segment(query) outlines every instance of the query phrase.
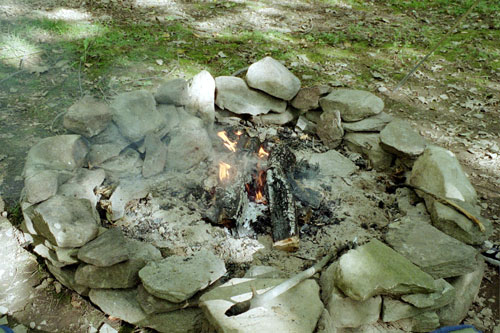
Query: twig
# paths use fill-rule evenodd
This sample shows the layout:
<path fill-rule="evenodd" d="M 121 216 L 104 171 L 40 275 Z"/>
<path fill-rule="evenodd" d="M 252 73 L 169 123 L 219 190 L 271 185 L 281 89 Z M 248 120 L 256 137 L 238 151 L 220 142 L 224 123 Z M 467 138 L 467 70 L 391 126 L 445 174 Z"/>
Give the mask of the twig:
<path fill-rule="evenodd" d="M 11 78 L 25 71 L 23 68 L 22 70 L 20 70 L 16 72 L 12 73 L 5 78 L 1 80 L 0 79 L 0 83 L 4 83 L 2 82 L 6 81 Z"/>
<path fill-rule="evenodd" d="M 453 208 L 465 216 L 474 223 L 478 225 L 479 229 L 483 232 L 485 232 L 485 228 L 481 221 L 468 211 L 454 202 L 446 198 L 437 195 L 421 187 L 413 185 L 406 183 L 398 184 L 397 187 L 406 187 L 423 192 L 442 204 L 449 206 Z"/>
<path fill-rule="evenodd" d="M 392 92 L 396 92 L 420 66 L 424 62 L 434 53 L 449 36 L 470 13 L 475 7 L 479 4 L 480 0 L 476 0 L 476 2 L 460 17 L 452 27 L 438 42 L 427 55 L 416 64 L 411 70 L 397 85 Z"/>
<path fill-rule="evenodd" d="M 297 274 L 271 289 L 261 294 L 257 294 L 256 288 L 252 286 L 252 298 L 248 300 L 236 303 L 229 308 L 225 313 L 226 316 L 235 316 L 244 313 L 251 309 L 262 306 L 269 302 L 270 300 L 279 296 L 315 274 L 323 269 L 323 267 L 331 261 L 340 251 L 335 251 L 331 252 L 313 266 L 308 269 Z"/>
<path fill-rule="evenodd" d="M 67 110 L 60 112 L 53 120 L 50 127 L 50 131 L 53 132 L 53 127 L 56 122 L 58 118 L 68 112 L 67 111 Z"/>
<path fill-rule="evenodd" d="M 80 97 L 83 97 L 83 93 L 81 81 L 81 66 L 82 62 L 81 59 L 79 63 L 78 78 L 80 93 Z"/>
<path fill-rule="evenodd" d="M 246 71 L 247 69 L 248 71 L 249 66 L 247 66 L 242 68 L 241 68 L 236 71 L 235 72 L 230 75 L 232 76 L 237 76 Z"/>

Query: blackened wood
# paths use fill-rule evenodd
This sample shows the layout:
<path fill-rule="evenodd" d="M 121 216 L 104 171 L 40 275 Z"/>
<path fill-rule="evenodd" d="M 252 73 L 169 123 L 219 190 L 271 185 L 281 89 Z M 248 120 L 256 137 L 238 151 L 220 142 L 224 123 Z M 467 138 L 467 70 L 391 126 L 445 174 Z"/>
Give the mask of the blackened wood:
<path fill-rule="evenodd" d="M 280 144 L 273 148 L 269 156 L 268 161 L 268 168 L 281 168 L 285 174 L 292 172 L 296 163 L 296 157 L 294 154 L 286 145 Z"/>
<path fill-rule="evenodd" d="M 272 231 L 273 245 L 276 248 L 287 251 L 293 251 L 298 249 L 299 244 L 298 221 L 296 210 L 295 200 L 286 176 L 281 167 L 277 166 L 267 170 L 266 176 L 267 180 L 267 189 Z"/>

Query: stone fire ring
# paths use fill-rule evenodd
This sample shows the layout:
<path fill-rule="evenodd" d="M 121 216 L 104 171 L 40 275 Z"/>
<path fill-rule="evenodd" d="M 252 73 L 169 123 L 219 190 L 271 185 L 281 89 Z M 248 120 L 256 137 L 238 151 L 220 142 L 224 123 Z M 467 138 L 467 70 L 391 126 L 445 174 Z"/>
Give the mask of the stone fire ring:
<path fill-rule="evenodd" d="M 366 91 L 321 87 L 301 88 L 299 80 L 280 63 L 268 57 L 250 66 L 245 79 L 230 77 L 214 78 L 204 70 L 189 82 L 179 79 L 167 81 L 153 94 L 143 90 L 118 94 L 110 105 L 86 96 L 68 109 L 63 124 L 71 134 L 45 138 L 31 148 L 26 159 L 22 203 L 24 231 L 31 236 L 35 252 L 45 259 L 48 270 L 66 287 L 87 297 L 106 313 L 138 326 L 153 328 L 161 332 L 183 332 L 233 329 L 243 333 L 261 330 L 313 332 L 316 327 L 355 327 L 378 322 L 387 325 L 404 323 L 416 331 L 433 329 L 444 323 L 458 323 L 466 314 L 468 307 L 458 310 L 466 297 L 459 294 L 464 288 L 477 291 L 483 268 L 472 245 L 479 245 L 491 235 L 492 227 L 489 221 L 482 219 L 487 232 L 482 232 L 463 215 L 427 196 L 423 196 L 431 221 L 422 222 L 408 214 L 398 223 L 391 221 L 384 243 L 375 239 L 348 253 L 325 270 L 321 278 L 322 299 L 317 281 L 307 280 L 265 308 L 255 310 L 255 316 L 225 317 L 222 313 L 235 302 L 250 297 L 250 284 L 263 291 L 281 282 L 282 274 L 270 267 L 255 267 L 242 279 L 232 279 L 222 286 L 215 283 L 227 273 L 224 260 L 208 248 L 190 253 L 163 254 L 157 246 L 127 237 L 119 223 L 133 209 L 130 205 L 151 193 L 155 184 L 165 182 L 169 174 L 189 170 L 216 170 L 208 163 L 215 155 L 211 133 L 215 119 L 225 124 L 238 123 L 240 114 L 249 115 L 256 124 L 265 124 L 267 129 L 293 123 L 297 133 L 317 134 L 330 151 L 320 154 L 309 154 L 309 163 L 319 163 L 320 169 L 332 166 L 337 169 L 329 177 L 346 177 L 359 171 L 354 163 L 333 149 L 342 144 L 351 152 L 361 155 L 370 168 L 386 173 L 396 166 L 410 171 L 409 182 L 457 202 L 479 217 L 476 192 L 452 152 L 428 143 L 404 121 L 393 118 L 382 112 L 384 105 L 381 99 Z M 467 276 L 473 274 L 476 286 L 449 282 L 445 279 Z M 107 221 L 98 213 L 97 206 L 107 217 Z M 369 313 L 356 319 L 355 313 Z"/>

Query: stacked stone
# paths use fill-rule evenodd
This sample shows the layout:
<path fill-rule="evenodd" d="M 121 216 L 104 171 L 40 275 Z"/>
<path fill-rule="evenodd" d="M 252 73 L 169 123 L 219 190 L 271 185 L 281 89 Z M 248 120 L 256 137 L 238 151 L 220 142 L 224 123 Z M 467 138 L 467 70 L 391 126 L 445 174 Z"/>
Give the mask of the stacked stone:
<path fill-rule="evenodd" d="M 95 190 L 105 182 L 117 186 L 109 199 L 111 208 L 108 217 L 114 221 L 124 217 L 126 204 L 132 200 L 146 196 L 149 190 L 148 184 L 166 169 L 179 170 L 191 167 L 209 156 L 212 148 L 203 120 L 187 113 L 184 108 L 171 105 L 157 105 L 153 95 L 145 90 L 118 95 L 110 105 L 85 97 L 70 108 L 64 118 L 64 126 L 74 134 L 50 137 L 42 140 L 29 151 L 24 169 L 25 185 L 21 204 L 24 217 L 23 230 L 32 238 L 35 252 L 45 259 L 48 269 L 63 285 L 85 296 L 107 313 L 142 327 L 151 327 L 163 332 L 195 330 L 202 322 L 203 316 L 199 308 L 182 309 L 186 303 L 192 303 L 194 294 L 215 282 L 225 273 L 224 262 L 210 253 L 199 253 L 191 257 L 173 256 L 163 260 L 160 251 L 152 245 L 127 238 L 119 228 L 103 228 L 96 207 L 100 197 Z M 151 263 L 161 265 L 151 278 Z M 165 141 L 167 134 L 172 137 L 169 145 Z M 158 281 L 167 284 L 153 288 Z M 170 160 L 165 160 L 168 152 Z"/>
<path fill-rule="evenodd" d="M 378 240 L 374 240 L 354 250 L 349 251 L 327 269 L 321 276 L 322 296 L 326 310 L 322 315 L 320 332 L 328 332 L 343 328 L 356 328 L 363 331 L 388 323 L 393 327 L 412 332 L 428 332 L 444 325 L 455 325 L 463 320 L 479 289 L 485 266 L 481 258 L 476 262 L 474 249 L 452 239 L 447 239 L 449 243 L 442 246 L 451 245 L 450 254 L 441 252 L 433 257 L 424 259 L 425 263 L 419 262 L 418 266 L 393 249 Z M 429 240 L 420 238 L 429 243 L 441 237 L 433 234 L 432 226 L 419 225 L 411 229 L 410 234 L 424 232 L 423 237 L 432 236 Z M 420 254 L 426 251 L 425 245 L 415 241 L 415 236 L 409 239 L 410 246 L 420 247 L 411 257 L 418 260 Z M 451 259 L 455 265 L 442 268 L 432 267 L 431 263 L 450 262 Z M 459 263 L 457 259 L 461 254 L 465 255 L 463 263 Z M 457 254 L 451 252 L 456 249 L 462 250 Z M 393 233 L 392 237 L 398 237 Z"/>
<path fill-rule="evenodd" d="M 249 66 L 245 79 L 234 77 L 213 77 L 203 70 L 189 82 L 182 79 L 167 81 L 154 94 L 140 90 L 117 95 L 110 105 L 85 97 L 70 108 L 64 119 L 64 125 L 72 134 L 43 139 L 29 151 L 24 170 L 25 186 L 22 201 L 25 231 L 32 236 L 35 252 L 46 259 L 47 267 L 62 284 L 81 294 L 86 295 L 105 312 L 131 323 L 165 332 L 198 331 L 204 316 L 220 331 L 251 329 L 266 324 L 269 331 L 313 331 L 321 314 L 319 329 L 355 328 L 388 323 L 416 332 L 429 331 L 441 325 L 457 324 L 464 318 L 480 285 L 485 265 L 471 246 L 480 244 L 492 234 L 492 224 L 481 218 L 486 230 L 482 232 L 463 215 L 422 193 L 431 222 L 409 214 L 398 223 L 391 224 L 386 239 L 388 246 L 376 240 L 346 254 L 323 273 L 321 279 L 323 307 L 318 296 L 319 286 L 312 280 L 306 281 L 279 297 L 250 319 L 230 318 L 223 315 L 234 300 L 249 297 L 250 285 L 262 291 L 278 284 L 283 280 L 261 276 L 256 280 L 234 279 L 201 295 L 200 291 L 206 290 L 225 273 L 224 262 L 209 253 L 199 253 L 189 257 L 173 256 L 163 259 L 156 247 L 126 238 L 118 228 L 102 228 L 96 206 L 100 198 L 94 190 L 105 182 L 116 186 L 110 198 L 110 220 L 123 218 L 127 202 L 147 196 L 150 184 L 165 171 L 182 171 L 199 164 L 214 155 L 209 134 L 215 119 L 246 114 L 256 123 L 281 125 L 296 121 L 296 129 L 317 134 L 330 151 L 309 156 L 309 162 L 317 163 L 322 176 L 347 177 L 358 169 L 352 162 L 333 149 L 343 142 L 347 148 L 364 156 L 375 170 L 387 170 L 396 163 L 411 170 L 410 183 L 452 200 L 478 217 L 480 213 L 476 193 L 452 152 L 428 144 L 408 123 L 385 114 L 383 100 L 368 92 L 319 86 L 301 89 L 300 81 L 279 62 L 269 57 Z M 294 309 L 280 310 L 280 304 L 294 303 Z M 200 303 L 202 309 L 188 306 Z"/>

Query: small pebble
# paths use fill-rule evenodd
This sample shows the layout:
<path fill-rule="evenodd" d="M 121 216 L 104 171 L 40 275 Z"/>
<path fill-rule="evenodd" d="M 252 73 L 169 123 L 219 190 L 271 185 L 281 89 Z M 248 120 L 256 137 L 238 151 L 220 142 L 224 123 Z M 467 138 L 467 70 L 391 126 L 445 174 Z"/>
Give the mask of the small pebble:
<path fill-rule="evenodd" d="M 8 214 L 7 211 L 3 211 L 2 214 L 3 217 L 6 218 L 7 218 Z"/>
<path fill-rule="evenodd" d="M 30 322 L 29 326 L 30 326 L 31 329 L 34 329 L 36 327 L 36 323 L 34 322 Z"/>
<path fill-rule="evenodd" d="M 484 209 L 487 209 L 488 208 L 488 204 L 486 203 L 481 203 L 481 207 Z"/>

